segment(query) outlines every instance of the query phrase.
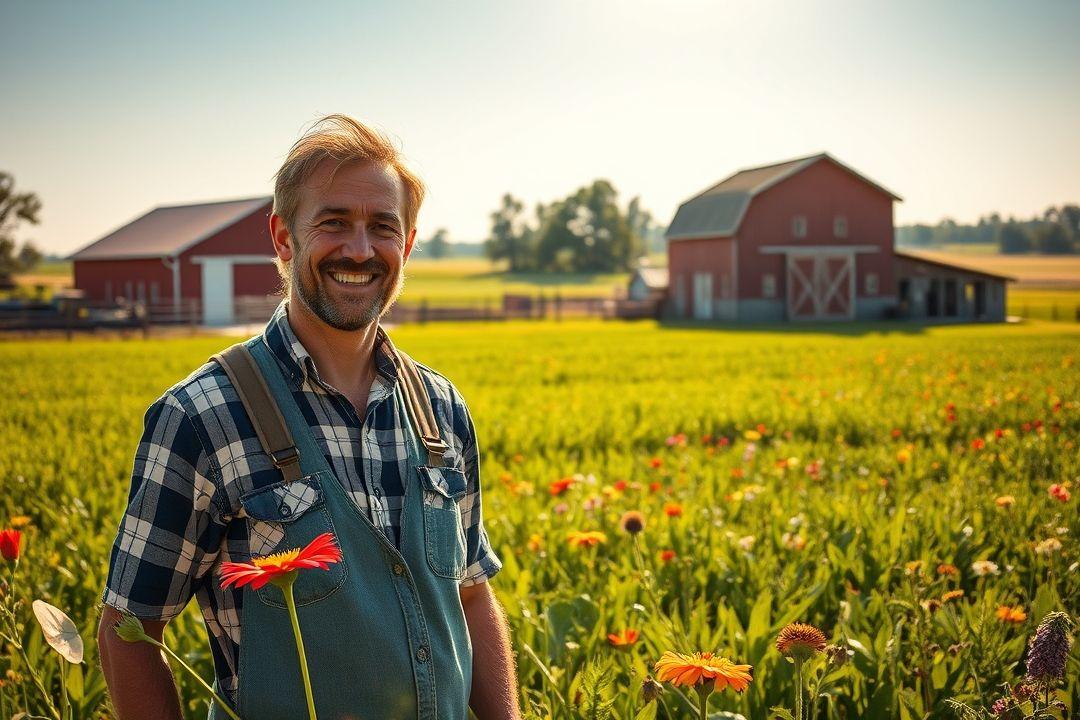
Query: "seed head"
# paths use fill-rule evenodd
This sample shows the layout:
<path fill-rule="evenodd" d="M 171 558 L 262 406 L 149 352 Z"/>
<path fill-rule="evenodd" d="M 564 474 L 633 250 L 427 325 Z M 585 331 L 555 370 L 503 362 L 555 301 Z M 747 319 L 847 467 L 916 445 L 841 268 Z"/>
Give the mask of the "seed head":
<path fill-rule="evenodd" d="M 645 519 L 643 514 L 638 511 L 631 510 L 624 513 L 620 520 L 620 525 L 621 529 L 631 535 L 635 535 L 643 530 L 645 526 Z"/>
<path fill-rule="evenodd" d="M 823 652 L 826 647 L 826 639 L 823 633 L 812 625 L 796 622 L 786 626 L 780 631 L 776 643 L 777 649 L 784 655 L 792 657 L 798 660 L 805 660 L 817 653 Z"/>
<path fill-rule="evenodd" d="M 641 690 L 642 699 L 646 704 L 658 698 L 664 691 L 664 687 L 648 674 L 642 683 Z"/>
<path fill-rule="evenodd" d="M 129 613 L 124 612 L 121 620 L 115 625 L 115 631 L 120 638 L 128 642 L 138 642 L 147 637 L 143 626 L 139 618 Z"/>

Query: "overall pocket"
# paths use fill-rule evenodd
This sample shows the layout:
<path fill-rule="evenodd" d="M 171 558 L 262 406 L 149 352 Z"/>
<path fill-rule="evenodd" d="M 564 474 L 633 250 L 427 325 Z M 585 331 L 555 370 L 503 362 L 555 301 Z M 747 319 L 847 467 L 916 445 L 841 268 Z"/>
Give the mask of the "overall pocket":
<path fill-rule="evenodd" d="M 466 490 L 466 477 L 462 471 L 448 467 L 417 466 L 417 471 L 420 477 L 423 496 L 424 531 L 427 561 L 435 575 L 456 580 L 462 580 L 466 569 L 466 540 L 459 503 Z"/>
<path fill-rule="evenodd" d="M 324 497 L 322 483 L 335 481 L 318 472 L 292 481 L 284 481 L 259 489 L 241 497 L 241 503 L 248 518 L 248 537 L 252 555 L 262 555 L 302 548 L 322 533 L 335 531 Z M 344 561 L 330 565 L 328 570 L 308 569 L 300 572 L 293 587 L 296 605 L 304 605 L 314 603 L 332 594 L 345 582 L 347 569 Z M 286 607 L 282 590 L 270 583 L 255 591 L 261 601 L 268 605 L 282 608 Z"/>

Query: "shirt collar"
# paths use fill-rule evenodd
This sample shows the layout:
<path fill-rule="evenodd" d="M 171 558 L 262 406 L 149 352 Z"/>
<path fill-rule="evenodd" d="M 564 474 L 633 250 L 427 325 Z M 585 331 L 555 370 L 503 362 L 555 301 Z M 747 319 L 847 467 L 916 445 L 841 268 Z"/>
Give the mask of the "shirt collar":
<path fill-rule="evenodd" d="M 323 385 L 313 359 L 294 332 L 288 320 L 288 299 L 284 298 L 275 310 L 264 331 L 264 340 L 281 365 L 294 391 L 300 390 L 309 377 Z M 393 357 L 394 346 L 380 323 L 377 328 L 375 344 L 375 365 L 377 373 L 389 383 L 391 388 L 396 384 L 397 372 Z"/>

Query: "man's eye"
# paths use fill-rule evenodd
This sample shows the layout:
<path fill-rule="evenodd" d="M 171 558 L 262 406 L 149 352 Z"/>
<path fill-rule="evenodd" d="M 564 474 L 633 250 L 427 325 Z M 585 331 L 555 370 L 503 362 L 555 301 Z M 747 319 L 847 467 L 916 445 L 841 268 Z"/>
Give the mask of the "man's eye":
<path fill-rule="evenodd" d="M 389 232 L 396 233 L 397 229 L 396 227 L 385 223 L 379 223 L 376 227 L 385 232 Z"/>
<path fill-rule="evenodd" d="M 321 222 L 320 224 L 321 226 L 344 227 L 344 221 L 337 219 L 328 219 Z"/>

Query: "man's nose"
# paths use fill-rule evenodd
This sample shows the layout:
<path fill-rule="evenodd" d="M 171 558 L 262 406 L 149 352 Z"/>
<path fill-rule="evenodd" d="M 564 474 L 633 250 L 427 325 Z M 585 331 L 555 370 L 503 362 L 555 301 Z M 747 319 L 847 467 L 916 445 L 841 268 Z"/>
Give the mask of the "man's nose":
<path fill-rule="evenodd" d="M 355 232 L 351 233 L 341 250 L 342 255 L 358 262 L 363 262 L 373 257 L 374 252 L 369 231 L 366 227 L 360 227 Z"/>

